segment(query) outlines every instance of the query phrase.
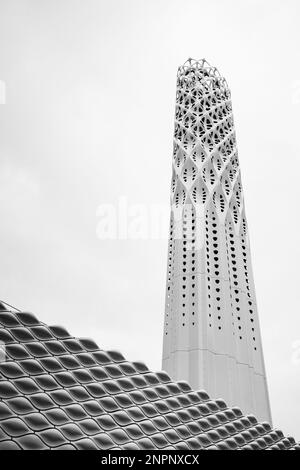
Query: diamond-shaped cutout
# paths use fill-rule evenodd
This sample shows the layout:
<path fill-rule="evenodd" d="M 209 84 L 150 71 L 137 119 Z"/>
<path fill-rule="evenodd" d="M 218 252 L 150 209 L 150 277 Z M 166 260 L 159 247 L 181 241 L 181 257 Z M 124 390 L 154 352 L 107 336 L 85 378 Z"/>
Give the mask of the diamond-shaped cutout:
<path fill-rule="evenodd" d="M 204 182 L 208 185 L 213 185 L 216 183 L 217 179 L 216 173 L 213 166 L 211 162 L 208 162 L 204 167 L 202 171 L 202 175 Z"/>
<path fill-rule="evenodd" d="M 221 187 L 219 186 L 214 192 L 212 197 L 213 203 L 216 209 L 219 214 L 224 214 L 226 209 L 227 202 L 225 196 Z"/>
<path fill-rule="evenodd" d="M 178 208 L 184 205 L 186 198 L 186 191 L 179 179 L 178 182 L 174 196 L 173 200 L 173 204 L 174 204 L 176 208 Z"/>
<path fill-rule="evenodd" d="M 199 166 L 206 160 L 207 156 L 205 151 L 203 147 L 199 144 L 197 144 L 194 149 L 191 155 L 191 158 L 194 163 Z"/>
<path fill-rule="evenodd" d="M 182 171 L 182 180 L 185 184 L 186 186 L 190 186 L 195 180 L 197 176 L 198 170 L 197 168 L 191 159 L 189 157 L 185 163 L 183 168 Z"/>
<path fill-rule="evenodd" d="M 174 158 L 174 162 L 175 168 L 180 169 L 186 160 L 186 155 L 182 148 L 178 146 L 176 154 Z"/>

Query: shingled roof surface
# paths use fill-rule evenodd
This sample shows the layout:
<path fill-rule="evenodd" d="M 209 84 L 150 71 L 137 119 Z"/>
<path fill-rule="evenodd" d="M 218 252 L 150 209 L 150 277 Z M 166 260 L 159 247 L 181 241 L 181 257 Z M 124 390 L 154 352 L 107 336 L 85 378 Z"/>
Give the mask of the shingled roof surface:
<path fill-rule="evenodd" d="M 0 392 L 0 450 L 82 449 L 101 450 L 126 449 L 132 450 L 169 449 L 191 450 L 206 449 L 300 449 L 292 437 L 284 437 L 283 432 L 271 428 L 268 423 L 258 423 L 254 416 L 244 416 L 239 408 L 228 408 L 222 399 L 213 400 L 203 391 L 193 391 L 186 382 L 173 382 L 165 372 L 152 373 L 142 362 L 127 362 L 119 352 L 102 350 L 91 340 L 73 338 L 63 327 L 49 326 L 39 322 L 33 314 L 6 310 L 6 306 L 0 303 Z"/>

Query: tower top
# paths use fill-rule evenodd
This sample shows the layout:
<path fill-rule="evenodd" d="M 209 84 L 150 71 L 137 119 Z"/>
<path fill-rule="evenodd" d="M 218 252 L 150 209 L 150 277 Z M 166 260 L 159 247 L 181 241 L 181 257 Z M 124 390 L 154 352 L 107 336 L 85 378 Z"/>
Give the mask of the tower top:
<path fill-rule="evenodd" d="M 221 75 L 216 67 L 210 65 L 205 58 L 197 60 L 189 58 L 184 64 L 178 67 L 177 78 L 177 84 L 181 86 L 186 86 L 187 88 L 194 87 L 203 87 L 210 89 L 221 89 L 224 91 L 229 91 L 228 85 L 225 78 Z"/>

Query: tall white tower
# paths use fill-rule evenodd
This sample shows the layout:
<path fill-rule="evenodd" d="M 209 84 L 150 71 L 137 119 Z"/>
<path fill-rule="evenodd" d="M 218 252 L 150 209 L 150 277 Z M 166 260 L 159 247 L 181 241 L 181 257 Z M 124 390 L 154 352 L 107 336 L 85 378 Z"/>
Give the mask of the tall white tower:
<path fill-rule="evenodd" d="M 187 380 L 195 389 L 204 388 L 212 397 L 222 397 L 230 405 L 237 405 L 246 413 L 253 413 L 261 420 L 271 421 L 271 417 L 252 270 L 247 226 L 230 95 L 226 80 L 204 60 L 197 61 L 190 59 L 178 69 L 173 161 L 172 168 L 170 236 L 169 241 L 163 351 L 163 368 L 174 379 Z"/>

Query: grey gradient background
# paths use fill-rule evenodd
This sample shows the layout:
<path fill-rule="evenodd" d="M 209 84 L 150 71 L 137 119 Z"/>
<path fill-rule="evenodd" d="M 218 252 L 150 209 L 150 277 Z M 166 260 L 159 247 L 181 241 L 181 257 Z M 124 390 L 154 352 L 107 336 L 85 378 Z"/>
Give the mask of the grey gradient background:
<path fill-rule="evenodd" d="M 120 350 L 131 360 L 141 359 L 156 371 L 160 369 L 167 249 L 167 240 L 99 240 L 96 235 L 98 205 L 105 203 L 117 204 L 119 196 L 126 196 L 131 204 L 167 204 L 169 199 L 176 72 L 177 66 L 189 57 L 206 58 L 226 76 L 231 89 L 251 242 L 254 271 L 274 425 L 300 439 L 300 364 L 299 267 L 300 263 L 299 232 L 299 197 L 300 33 L 299 24 L 300 4 L 298 0 L 266 0 L 262 1 L 216 0 L 0 0 L 0 79 L 6 82 L 6 105 L 0 105 L 1 134 L 0 153 L 0 298 L 38 315 L 41 320 L 51 324 L 63 324 L 75 335 L 93 337 L 101 347 Z"/>

